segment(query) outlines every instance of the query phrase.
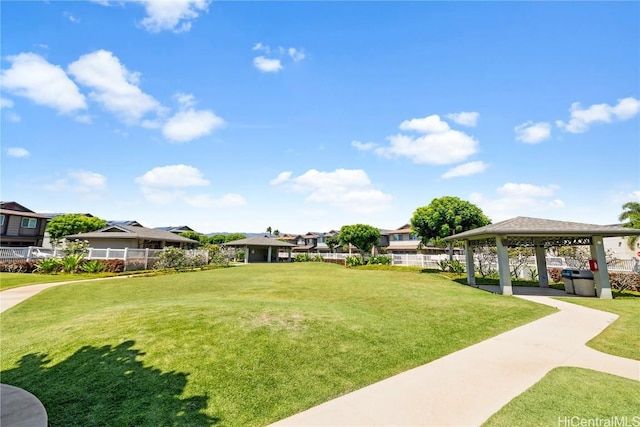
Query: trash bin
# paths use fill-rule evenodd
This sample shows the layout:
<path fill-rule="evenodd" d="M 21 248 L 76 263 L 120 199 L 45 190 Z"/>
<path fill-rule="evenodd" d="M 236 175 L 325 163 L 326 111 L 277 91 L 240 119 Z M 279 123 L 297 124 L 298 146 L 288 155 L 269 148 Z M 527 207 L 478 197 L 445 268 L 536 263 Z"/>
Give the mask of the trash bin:
<path fill-rule="evenodd" d="M 563 282 L 564 284 L 565 292 L 569 294 L 575 294 L 574 287 L 573 277 L 574 273 L 579 274 L 579 270 L 563 269 L 561 273 L 562 275 Z"/>
<path fill-rule="evenodd" d="M 589 270 L 579 270 L 577 275 L 573 273 L 573 284 L 574 290 L 576 295 L 592 297 L 596 296 L 595 283 L 593 273 Z"/>

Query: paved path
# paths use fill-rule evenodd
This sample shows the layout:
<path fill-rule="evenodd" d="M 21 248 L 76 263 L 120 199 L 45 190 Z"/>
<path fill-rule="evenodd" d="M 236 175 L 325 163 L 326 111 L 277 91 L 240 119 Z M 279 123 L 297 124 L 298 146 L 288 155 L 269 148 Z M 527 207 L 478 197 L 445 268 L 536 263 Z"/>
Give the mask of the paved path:
<path fill-rule="evenodd" d="M 519 296 L 525 299 L 556 307 L 560 311 L 429 363 L 325 403 L 273 424 L 273 426 L 479 426 L 507 403 L 543 378 L 551 369 L 561 366 L 578 366 L 606 372 L 640 381 L 640 361 L 629 360 L 601 353 L 586 347 L 585 343 L 598 334 L 616 319 L 617 315 L 560 301 L 544 296 Z"/>
<path fill-rule="evenodd" d="M 106 280 L 127 278 L 133 276 L 114 276 L 112 277 L 108 277 L 92 279 L 85 279 L 51 283 L 31 285 L 13 288 L 0 292 L 0 313 L 1 313 L 44 290 L 49 288 L 66 284 L 102 280 Z"/>
<path fill-rule="evenodd" d="M 598 334 L 617 319 L 617 315 L 564 302 L 545 296 L 522 295 L 517 297 L 555 307 L 560 311 L 419 367 L 345 395 L 273 424 L 273 426 L 478 426 L 504 405 L 540 380 L 552 369 L 561 366 L 575 366 L 597 370 L 640 381 L 640 362 L 602 353 L 586 347 L 585 343 Z M 0 293 L 0 313 L 45 289 L 71 282 L 60 282 L 9 289 Z M 83 281 L 116 279 L 120 277 L 81 280 Z"/>

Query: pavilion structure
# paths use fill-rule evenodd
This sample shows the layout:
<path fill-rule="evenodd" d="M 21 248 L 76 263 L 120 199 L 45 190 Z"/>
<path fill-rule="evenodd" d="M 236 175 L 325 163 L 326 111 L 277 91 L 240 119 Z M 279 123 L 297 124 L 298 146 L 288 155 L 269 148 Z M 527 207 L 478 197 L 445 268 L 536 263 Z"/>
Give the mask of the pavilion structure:
<path fill-rule="evenodd" d="M 296 245 L 276 239 L 276 238 L 265 236 L 257 236 L 238 240 L 225 243 L 224 246 L 236 247 L 244 249 L 245 253 L 244 262 L 246 263 L 265 262 L 270 263 L 279 261 L 278 253 L 280 248 L 284 248 L 288 249 L 288 260 L 291 261 L 291 249 L 296 246 Z"/>
<path fill-rule="evenodd" d="M 488 246 L 497 248 L 498 270 L 500 281 L 500 294 L 513 295 L 510 271 L 508 247 L 533 247 L 535 252 L 540 287 L 545 288 L 549 287 L 546 259 L 546 250 L 551 247 L 584 245 L 589 246 L 596 289 L 596 295 L 600 298 L 611 299 L 612 295 L 603 242 L 603 237 L 618 237 L 634 235 L 640 235 L 640 230 L 628 228 L 617 225 L 596 225 L 526 217 L 518 217 L 446 237 L 444 241 L 464 241 L 467 270 L 467 284 L 475 286 L 475 273 L 473 253 L 473 247 Z"/>

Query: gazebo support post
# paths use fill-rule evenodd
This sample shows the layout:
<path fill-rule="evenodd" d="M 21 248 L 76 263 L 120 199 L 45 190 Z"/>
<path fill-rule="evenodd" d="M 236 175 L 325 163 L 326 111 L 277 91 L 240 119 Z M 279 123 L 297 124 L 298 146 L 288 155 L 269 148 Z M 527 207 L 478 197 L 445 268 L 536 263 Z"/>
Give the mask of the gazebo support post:
<path fill-rule="evenodd" d="M 248 264 L 249 260 L 249 254 L 250 256 L 249 247 L 247 246 L 245 246 L 245 256 L 244 263 L 247 264 Z"/>
<path fill-rule="evenodd" d="M 464 243 L 465 247 L 465 251 L 467 275 L 467 284 L 471 286 L 476 286 L 475 273 L 474 259 L 473 254 L 473 249 L 468 240 L 465 240 Z"/>
<path fill-rule="evenodd" d="M 510 274 L 509 257 L 507 249 L 503 244 L 501 237 L 496 237 L 496 241 L 498 261 L 498 266 L 500 281 L 500 290 L 502 295 L 513 295 Z"/>
<path fill-rule="evenodd" d="M 599 298 L 606 299 L 611 299 L 613 298 L 610 284 L 605 251 L 603 243 L 603 238 L 600 236 L 592 236 L 590 248 L 591 258 L 597 261 L 598 271 L 593 271 L 596 288 L 596 293 Z"/>
<path fill-rule="evenodd" d="M 271 263 L 272 252 L 272 248 L 270 245 L 268 248 L 268 261 L 266 262 Z"/>
<path fill-rule="evenodd" d="M 546 253 L 544 245 L 536 245 L 535 248 L 536 263 L 538 272 L 539 283 L 539 287 L 544 288 L 548 288 L 549 284 L 547 268 L 546 261 Z"/>

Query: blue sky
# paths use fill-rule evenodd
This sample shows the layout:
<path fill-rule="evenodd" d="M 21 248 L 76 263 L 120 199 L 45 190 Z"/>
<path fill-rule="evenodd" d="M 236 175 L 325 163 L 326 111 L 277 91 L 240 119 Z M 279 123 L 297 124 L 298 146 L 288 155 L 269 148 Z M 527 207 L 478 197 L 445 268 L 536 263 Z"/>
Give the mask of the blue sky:
<path fill-rule="evenodd" d="M 415 209 L 442 195 L 456 196 L 477 204 L 495 222 L 519 215 L 602 224 L 615 223 L 625 201 L 640 201 L 640 2 L 209 2 L 202 0 L 123 2 L 105 1 L 3 1 L 1 7 L 1 133 L 2 199 L 16 201 L 38 212 L 87 212 L 105 219 L 133 219 L 147 226 L 187 225 L 200 232 L 229 231 L 263 232 L 268 225 L 283 232 L 329 231 L 346 224 L 365 223 L 392 230 L 409 221 Z"/>

